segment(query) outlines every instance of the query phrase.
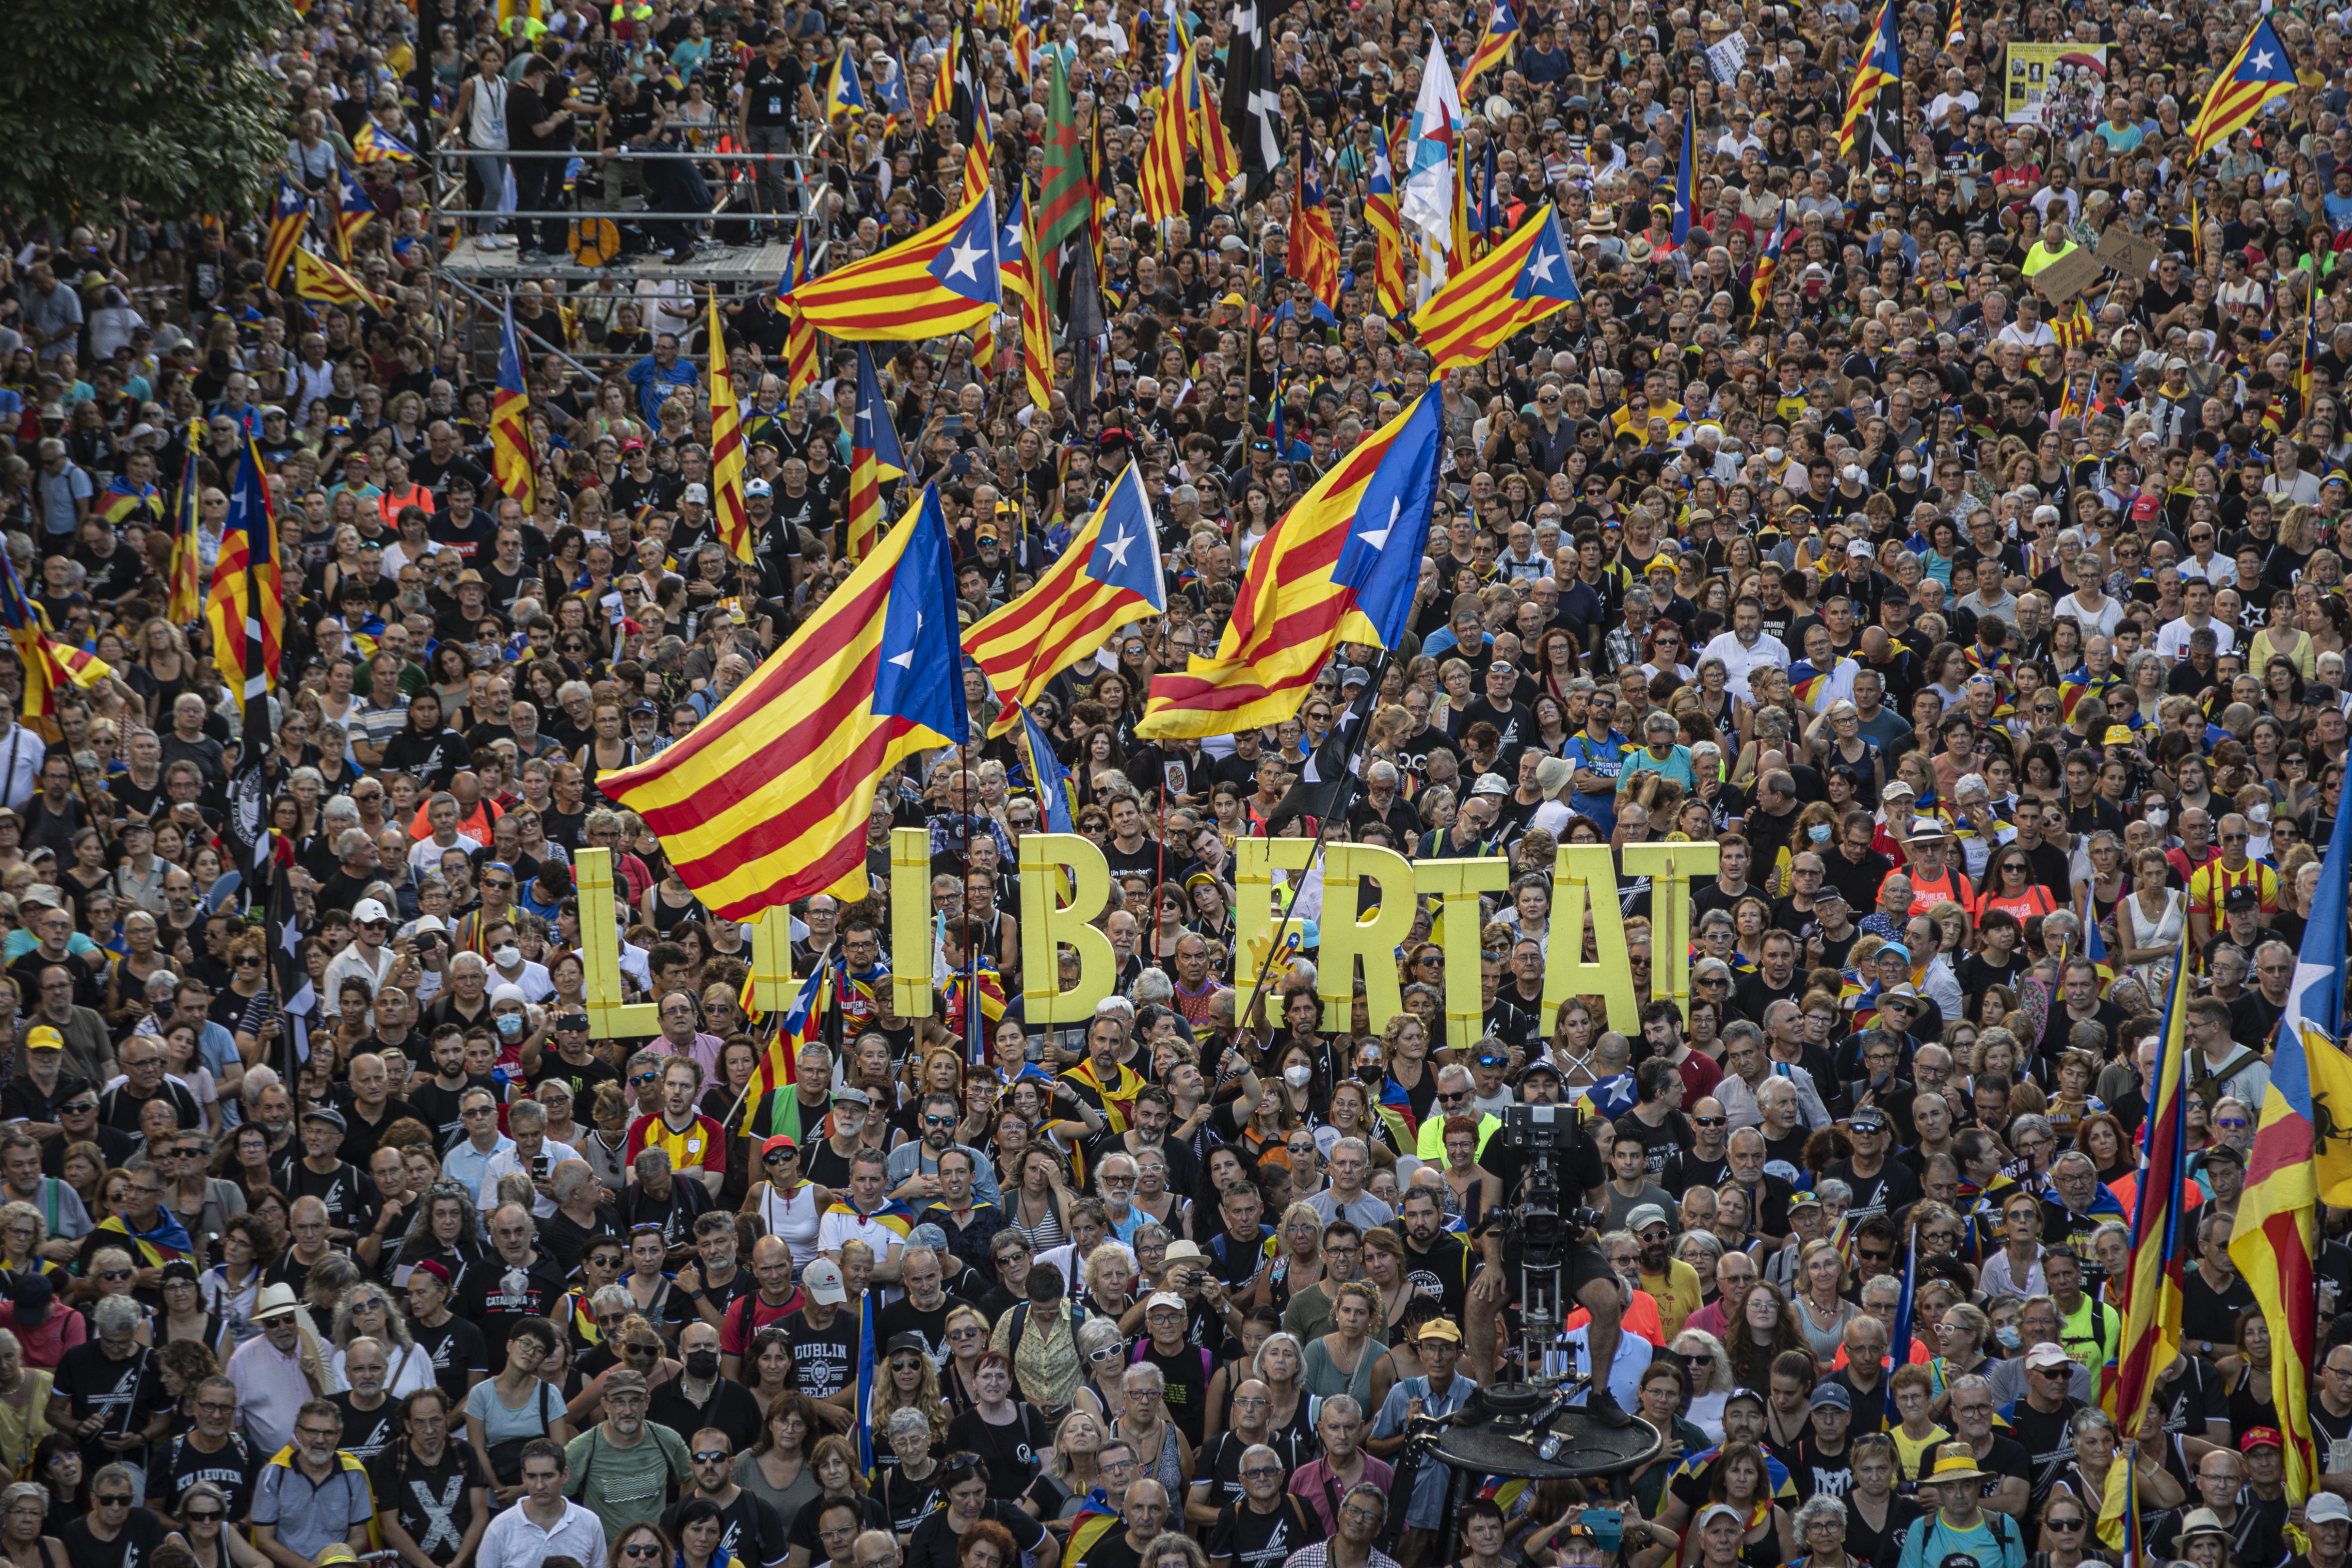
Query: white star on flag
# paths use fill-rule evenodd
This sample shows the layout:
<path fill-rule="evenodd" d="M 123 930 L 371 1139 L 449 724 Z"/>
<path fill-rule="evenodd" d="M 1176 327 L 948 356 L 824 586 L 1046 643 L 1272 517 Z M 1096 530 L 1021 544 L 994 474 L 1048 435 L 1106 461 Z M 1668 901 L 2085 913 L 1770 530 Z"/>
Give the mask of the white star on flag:
<path fill-rule="evenodd" d="M 1548 250 L 1537 255 L 1531 261 L 1530 269 L 1533 279 L 1538 282 L 1549 282 L 1556 258 Z"/>
<path fill-rule="evenodd" d="M 1127 564 L 1126 554 L 1134 542 L 1134 536 L 1122 527 L 1118 534 L 1105 542 L 1104 549 L 1115 569 L 1124 570 Z"/>
<path fill-rule="evenodd" d="M 950 253 L 953 260 L 949 275 L 950 279 L 960 275 L 970 275 L 977 281 L 975 269 L 977 262 L 986 254 L 983 248 L 968 241 L 964 244 L 951 247 Z"/>
<path fill-rule="evenodd" d="M 887 662 L 899 668 L 910 669 L 915 649 L 911 645 L 908 649 L 890 658 Z M 916 615 L 916 635 L 919 639 L 924 622 L 923 615 L 919 608 Z"/>

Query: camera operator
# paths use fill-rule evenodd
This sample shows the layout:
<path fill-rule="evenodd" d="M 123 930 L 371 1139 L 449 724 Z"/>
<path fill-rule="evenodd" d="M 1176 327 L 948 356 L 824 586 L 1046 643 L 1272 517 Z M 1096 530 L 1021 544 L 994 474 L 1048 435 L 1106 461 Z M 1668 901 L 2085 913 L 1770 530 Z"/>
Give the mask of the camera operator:
<path fill-rule="evenodd" d="M 1554 1310 L 1562 1321 L 1581 1305 L 1592 1320 L 1581 1331 L 1584 1365 L 1612 1368 L 1617 1359 L 1628 1289 L 1596 1243 L 1606 1169 L 1581 1107 L 1513 1107 L 1507 1115 L 1504 1131 L 1489 1140 L 1480 1160 L 1507 1200 L 1473 1237 L 1485 1264 L 1470 1288 L 1467 1318 L 1471 1366 L 1491 1374 L 1507 1361 L 1517 1334 L 1513 1309 L 1523 1311 L 1521 1270 L 1558 1263 L 1562 1298 Z M 1496 1339 L 1496 1318 L 1502 1318 L 1508 1338 Z M 1572 1402 L 1586 1401 L 1580 1390 Z"/>

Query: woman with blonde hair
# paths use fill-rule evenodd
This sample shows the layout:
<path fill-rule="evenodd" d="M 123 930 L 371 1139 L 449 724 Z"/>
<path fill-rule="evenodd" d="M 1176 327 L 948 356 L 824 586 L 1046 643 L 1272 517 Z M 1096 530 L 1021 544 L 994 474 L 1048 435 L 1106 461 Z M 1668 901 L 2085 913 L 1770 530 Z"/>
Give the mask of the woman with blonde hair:
<path fill-rule="evenodd" d="M 1690 1378 L 1690 1397 L 1687 1419 L 1707 1432 L 1711 1441 L 1721 1442 L 1723 1434 L 1722 1416 L 1725 1405 L 1736 1384 L 1727 1352 L 1719 1338 L 1704 1331 L 1686 1329 L 1671 1342 L 1669 1348 L 1681 1357 Z"/>
<path fill-rule="evenodd" d="M 921 1415 L 929 1427 L 931 1447 L 935 1451 L 946 1439 L 950 1425 L 947 1406 L 940 1389 L 936 1365 L 920 1333 L 903 1332 L 891 1336 L 885 1348 L 885 1368 L 876 1380 L 871 1419 L 877 1470 L 895 1468 L 899 1458 L 891 1441 L 891 1419 L 893 1413 L 905 1408 Z"/>
<path fill-rule="evenodd" d="M 1837 1245 L 1825 1237 L 1807 1243 L 1799 1253 L 1794 1305 L 1798 1330 L 1819 1363 L 1825 1366 L 1832 1362 L 1842 1345 L 1844 1329 L 1862 1310 L 1845 1293 L 1848 1283 L 1846 1263 Z"/>
<path fill-rule="evenodd" d="M 1374 1394 L 1385 1342 L 1377 1337 L 1382 1306 L 1380 1292 L 1365 1280 L 1342 1283 L 1332 1301 L 1334 1329 L 1309 1342 L 1304 1350 L 1302 1383 L 1310 1393 L 1323 1399 L 1347 1393 L 1365 1409 L 1378 1409 Z M 1377 1391 L 1385 1398 L 1385 1386 Z"/>
<path fill-rule="evenodd" d="M 1098 1457 L 1106 1439 L 1106 1425 L 1087 1410 L 1073 1410 L 1060 1422 L 1040 1475 L 1022 1496 L 1021 1507 L 1034 1518 L 1048 1521 L 1066 1520 L 1078 1512 L 1088 1494 L 1102 1483 Z"/>

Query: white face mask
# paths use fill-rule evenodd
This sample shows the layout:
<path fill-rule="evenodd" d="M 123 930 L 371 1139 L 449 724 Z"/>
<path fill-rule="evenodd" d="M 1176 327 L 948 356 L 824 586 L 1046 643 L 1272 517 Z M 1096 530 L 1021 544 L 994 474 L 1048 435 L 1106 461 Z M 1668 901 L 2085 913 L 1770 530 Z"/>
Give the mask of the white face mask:
<path fill-rule="evenodd" d="M 1778 465 L 1782 461 L 1785 455 L 1783 448 L 1776 446 L 1765 447 L 1763 455 L 1768 463 Z"/>
<path fill-rule="evenodd" d="M 511 969 L 521 963 L 522 955 L 519 947 L 510 944 L 496 950 L 493 955 L 495 963 L 502 969 Z"/>
<path fill-rule="evenodd" d="M 1898 468 L 1898 476 L 1905 482 L 1908 482 L 1916 479 L 1919 472 L 1916 466 L 1905 465 Z"/>
<path fill-rule="evenodd" d="M 1286 1084 L 1295 1089 L 1304 1089 L 1312 1079 L 1312 1068 L 1302 1064 L 1294 1064 L 1284 1068 L 1283 1077 Z"/>

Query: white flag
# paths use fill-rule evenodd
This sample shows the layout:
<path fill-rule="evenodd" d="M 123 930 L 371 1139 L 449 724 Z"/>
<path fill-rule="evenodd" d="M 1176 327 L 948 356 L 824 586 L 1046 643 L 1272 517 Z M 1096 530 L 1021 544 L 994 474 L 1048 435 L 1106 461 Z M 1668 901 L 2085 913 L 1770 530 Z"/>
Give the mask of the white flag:
<path fill-rule="evenodd" d="M 1402 220 L 1437 239 L 1439 250 L 1451 253 L 1455 161 L 1464 115 L 1455 80 L 1440 40 L 1433 37 L 1411 124 L 1408 167 L 1401 209 Z"/>

